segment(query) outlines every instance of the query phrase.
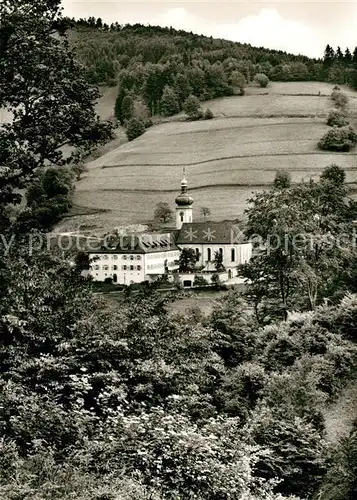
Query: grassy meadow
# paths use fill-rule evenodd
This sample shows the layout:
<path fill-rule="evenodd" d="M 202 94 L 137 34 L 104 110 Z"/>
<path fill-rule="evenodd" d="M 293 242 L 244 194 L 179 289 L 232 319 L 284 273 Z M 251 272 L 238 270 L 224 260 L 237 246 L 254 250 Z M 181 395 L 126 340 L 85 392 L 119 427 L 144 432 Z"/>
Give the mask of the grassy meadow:
<path fill-rule="evenodd" d="M 326 117 L 333 104 L 329 98 L 333 85 L 316 82 L 271 82 L 266 89 L 248 88 L 245 97 L 236 96 L 213 100 L 202 104 L 203 109 L 210 108 L 216 119 L 205 121 L 184 121 L 182 115 L 178 115 L 170 122 L 161 123 L 147 130 L 145 134 L 134 141 L 109 148 L 105 154 L 87 164 L 88 170 L 76 187 L 75 204 L 79 206 L 109 210 L 105 213 L 86 216 L 88 220 L 95 220 L 95 225 L 114 226 L 148 221 L 152 219 L 154 209 L 157 201 L 167 201 L 174 209 L 174 198 L 179 189 L 183 166 L 185 166 L 191 192 L 195 199 L 194 215 L 198 220 L 200 207 L 205 206 L 211 207 L 212 219 L 233 218 L 242 213 L 252 192 L 269 187 L 278 169 L 288 170 L 294 182 L 317 176 L 325 166 L 335 163 L 346 169 L 347 182 L 357 182 L 355 170 L 355 153 L 328 153 L 317 150 L 317 142 L 328 129 Z M 96 108 L 102 117 L 109 118 L 117 89 L 108 89 Z M 357 116 L 357 93 L 347 88 L 343 90 L 349 95 L 353 124 Z"/>

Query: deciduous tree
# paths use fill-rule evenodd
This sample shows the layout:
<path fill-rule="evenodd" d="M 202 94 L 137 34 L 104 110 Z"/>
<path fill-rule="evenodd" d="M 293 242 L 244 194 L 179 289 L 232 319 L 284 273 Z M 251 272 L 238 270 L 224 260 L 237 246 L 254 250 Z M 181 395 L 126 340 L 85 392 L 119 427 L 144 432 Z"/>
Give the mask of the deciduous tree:
<path fill-rule="evenodd" d="M 95 101 L 99 98 L 99 91 L 86 82 L 83 69 L 76 61 L 63 34 L 63 28 L 59 14 L 59 1 L 41 1 L 34 3 L 19 0 L 3 4 L 0 22 L 1 41 L 0 62 L 0 108 L 6 108 L 12 112 L 12 120 L 0 127 L 0 164 L 2 168 L 0 175 L 0 212 L 4 213 L 7 203 L 21 203 L 21 191 L 33 177 L 38 168 L 50 164 L 59 166 L 81 161 L 82 157 L 110 138 L 112 134 L 112 127 L 110 123 L 101 123 L 94 110 Z M 68 154 L 64 153 L 63 146 L 72 146 Z"/>

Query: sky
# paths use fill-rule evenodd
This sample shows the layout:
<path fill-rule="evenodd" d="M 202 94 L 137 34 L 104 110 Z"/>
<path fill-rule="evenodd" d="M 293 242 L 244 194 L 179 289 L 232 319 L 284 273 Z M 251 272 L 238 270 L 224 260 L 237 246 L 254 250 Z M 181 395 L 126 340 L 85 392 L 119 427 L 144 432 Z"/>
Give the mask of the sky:
<path fill-rule="evenodd" d="M 325 47 L 328 43 L 334 47 L 340 46 L 343 51 L 348 46 L 352 51 L 357 44 L 357 1 L 331 0 L 314 1 L 310 0 L 301 1 L 283 0 L 276 2 L 248 0 L 189 0 L 178 1 L 170 0 L 101 0 L 61 0 L 65 15 L 76 18 L 93 16 L 100 17 L 109 24 L 116 21 L 120 24 L 132 23 L 166 26 L 224 39 L 241 42 L 313 57 L 322 57 Z"/>

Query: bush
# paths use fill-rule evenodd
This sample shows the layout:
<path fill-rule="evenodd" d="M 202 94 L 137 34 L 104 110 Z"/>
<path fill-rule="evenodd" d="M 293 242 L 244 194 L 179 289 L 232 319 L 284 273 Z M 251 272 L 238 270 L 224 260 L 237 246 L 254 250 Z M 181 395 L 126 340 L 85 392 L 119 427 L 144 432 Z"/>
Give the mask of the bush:
<path fill-rule="evenodd" d="M 195 275 L 194 280 L 193 286 L 197 287 L 201 286 L 205 286 L 209 285 L 208 281 L 203 277 L 198 275 Z"/>
<path fill-rule="evenodd" d="M 335 110 L 331 110 L 328 116 L 327 123 L 327 125 L 331 126 L 342 127 L 349 125 L 349 123 L 346 117 L 346 112 L 341 109 L 333 109 Z"/>
<path fill-rule="evenodd" d="M 337 108 L 344 108 L 347 106 L 348 100 L 347 96 L 339 91 L 333 90 L 332 95 L 331 93 L 331 98 L 334 102 Z"/>
<path fill-rule="evenodd" d="M 144 124 L 145 128 L 151 128 L 149 127 L 153 126 L 153 120 L 152 122 L 151 118 L 148 118 L 145 122 Z"/>
<path fill-rule="evenodd" d="M 283 189 L 291 187 L 291 177 L 289 173 L 285 171 L 278 171 L 276 174 L 274 181 L 274 188 L 279 189 Z"/>
<path fill-rule="evenodd" d="M 134 117 L 128 121 L 127 126 L 126 134 L 129 141 L 131 141 L 140 136 L 145 132 L 145 123 L 140 119 L 136 117 Z"/>
<path fill-rule="evenodd" d="M 331 130 L 326 133 L 321 139 L 318 144 L 319 148 L 323 150 L 336 151 L 349 151 L 357 142 L 357 136 L 352 127 L 343 127 L 339 128 L 335 127 Z"/>
<path fill-rule="evenodd" d="M 259 73 L 255 75 L 254 79 L 256 83 L 258 83 L 259 86 L 263 88 L 267 87 L 267 86 L 269 82 L 269 78 L 263 73 Z"/>
<path fill-rule="evenodd" d="M 207 120 L 212 119 L 214 118 L 214 114 L 213 113 L 209 108 L 207 108 L 204 115 L 204 119 Z"/>

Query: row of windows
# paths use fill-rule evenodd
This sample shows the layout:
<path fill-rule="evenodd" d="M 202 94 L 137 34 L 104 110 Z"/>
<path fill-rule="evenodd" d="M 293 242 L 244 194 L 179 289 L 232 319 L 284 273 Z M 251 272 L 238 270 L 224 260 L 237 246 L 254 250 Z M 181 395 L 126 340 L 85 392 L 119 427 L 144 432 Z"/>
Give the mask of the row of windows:
<path fill-rule="evenodd" d="M 207 249 L 206 259 L 207 261 L 211 261 L 214 256 L 215 252 L 212 252 L 212 249 L 210 248 Z M 236 253 L 234 248 L 232 248 L 231 251 L 231 262 L 235 262 L 236 258 Z M 198 261 L 200 256 L 200 252 L 199 248 L 196 248 L 195 250 L 197 258 Z M 223 248 L 219 248 L 218 251 L 222 257 L 223 260 L 224 251 L 223 253 Z"/>
<path fill-rule="evenodd" d="M 111 260 L 118 260 L 119 255 L 113 255 L 109 256 L 108 254 L 103 254 L 105 255 L 98 255 L 94 256 L 95 259 L 99 259 L 108 260 L 111 258 Z M 141 255 L 127 255 L 123 254 L 122 257 L 123 260 L 132 260 L 130 261 L 137 260 L 141 260 Z"/>
<path fill-rule="evenodd" d="M 146 258 L 152 260 L 160 259 L 164 259 L 170 257 L 175 257 L 179 255 L 179 252 L 168 252 L 164 253 L 158 253 L 148 254 L 147 253 Z"/>
<path fill-rule="evenodd" d="M 132 265 L 128 266 L 124 265 L 123 267 L 122 265 L 122 270 L 125 271 L 127 270 L 134 271 L 134 270 L 141 271 L 142 267 L 141 265 L 137 265 L 137 266 Z"/>
<path fill-rule="evenodd" d="M 141 265 L 134 266 L 134 265 L 124 265 L 120 268 L 124 271 L 129 269 L 132 270 L 136 270 L 140 271 L 142 267 Z M 103 271 L 109 271 L 110 267 L 110 266 L 108 265 L 103 265 L 102 268 Z M 114 271 L 117 271 L 120 266 L 114 265 L 110 268 Z M 100 266 L 99 265 L 95 265 L 94 267 L 93 265 L 94 270 L 100 270 Z"/>
<path fill-rule="evenodd" d="M 149 270 L 154 269 L 161 268 L 165 265 L 162 263 L 158 263 L 156 264 L 151 264 L 147 266 L 148 271 Z"/>

